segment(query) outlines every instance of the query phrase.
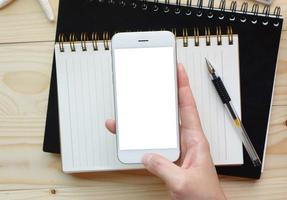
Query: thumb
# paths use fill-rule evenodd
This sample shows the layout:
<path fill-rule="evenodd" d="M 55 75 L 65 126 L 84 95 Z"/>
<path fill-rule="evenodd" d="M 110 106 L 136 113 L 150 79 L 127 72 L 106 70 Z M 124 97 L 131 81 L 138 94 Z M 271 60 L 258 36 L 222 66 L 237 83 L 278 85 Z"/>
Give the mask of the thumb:
<path fill-rule="evenodd" d="M 174 188 L 176 185 L 182 178 L 183 173 L 181 168 L 165 158 L 157 154 L 146 154 L 143 158 L 143 163 L 145 167 L 148 171 L 162 179 L 167 185 L 170 188 Z"/>

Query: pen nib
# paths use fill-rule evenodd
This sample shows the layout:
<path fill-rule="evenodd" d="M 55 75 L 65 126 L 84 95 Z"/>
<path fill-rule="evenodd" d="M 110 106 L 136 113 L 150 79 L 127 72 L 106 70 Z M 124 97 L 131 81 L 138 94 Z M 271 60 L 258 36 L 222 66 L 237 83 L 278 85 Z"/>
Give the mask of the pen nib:
<path fill-rule="evenodd" d="M 209 61 L 208 62 L 207 58 L 205 58 L 208 70 L 210 74 L 214 74 L 215 72 L 214 68 L 213 67 Z"/>

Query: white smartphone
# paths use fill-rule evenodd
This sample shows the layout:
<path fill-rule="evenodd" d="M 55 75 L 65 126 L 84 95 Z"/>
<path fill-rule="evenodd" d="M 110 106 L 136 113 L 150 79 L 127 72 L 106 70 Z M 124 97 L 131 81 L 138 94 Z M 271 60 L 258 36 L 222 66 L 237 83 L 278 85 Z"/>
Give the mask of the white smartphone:
<path fill-rule="evenodd" d="M 170 31 L 154 31 L 152 32 L 134 32 L 118 33 L 113 36 L 112 43 L 113 78 L 117 141 L 117 153 L 119 160 L 123 163 L 141 163 L 144 154 L 149 153 L 156 153 L 165 157 L 171 161 L 175 161 L 179 158 L 180 152 L 178 105 L 178 97 L 176 59 L 176 51 L 175 36 Z"/>

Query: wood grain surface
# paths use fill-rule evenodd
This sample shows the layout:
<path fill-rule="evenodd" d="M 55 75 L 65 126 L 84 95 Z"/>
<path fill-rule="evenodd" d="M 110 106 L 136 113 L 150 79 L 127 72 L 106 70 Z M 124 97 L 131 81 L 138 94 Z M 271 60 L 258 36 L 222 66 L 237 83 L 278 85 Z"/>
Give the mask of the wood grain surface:
<path fill-rule="evenodd" d="M 6 200 L 15 199 L 24 200 L 28 199 L 47 200 L 53 199 L 58 200 L 79 199 L 83 200 L 98 199 L 115 199 L 119 200 L 134 199 L 158 199 L 168 199 L 168 194 L 164 185 L 161 180 L 153 176 L 144 170 L 138 170 L 118 172 L 109 172 L 68 175 L 61 172 L 61 164 L 59 155 L 55 155 L 42 152 L 42 147 L 50 81 L 52 57 L 56 23 L 49 23 L 36 0 L 16 0 L 15 2 L 0 11 L 0 199 Z M 261 179 L 257 181 L 241 178 L 221 176 L 220 181 L 228 199 L 286 199 L 287 193 L 287 68 L 287 25 L 285 20 L 281 39 L 275 88 L 270 125 L 265 169 Z M 287 16 L 287 0 L 274 0 L 273 6 L 280 5 L 284 16 Z M 56 14 L 57 12 L 58 0 L 50 0 Z M 238 0 L 238 7 L 244 0 Z M 249 10 L 253 1 L 249 1 Z"/>

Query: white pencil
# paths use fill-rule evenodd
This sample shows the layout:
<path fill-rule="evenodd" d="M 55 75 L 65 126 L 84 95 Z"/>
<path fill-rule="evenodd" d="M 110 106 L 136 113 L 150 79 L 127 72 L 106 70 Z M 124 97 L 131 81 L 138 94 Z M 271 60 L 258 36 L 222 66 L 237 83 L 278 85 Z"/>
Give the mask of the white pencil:
<path fill-rule="evenodd" d="M 14 0 L 0 0 L 0 8 L 2 8 Z"/>
<path fill-rule="evenodd" d="M 47 17 L 50 21 L 54 21 L 55 19 L 53 11 L 51 6 L 48 0 L 38 0 L 41 6 Z"/>

